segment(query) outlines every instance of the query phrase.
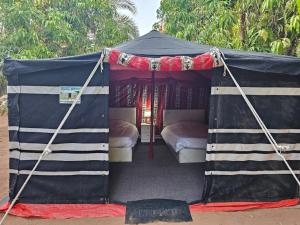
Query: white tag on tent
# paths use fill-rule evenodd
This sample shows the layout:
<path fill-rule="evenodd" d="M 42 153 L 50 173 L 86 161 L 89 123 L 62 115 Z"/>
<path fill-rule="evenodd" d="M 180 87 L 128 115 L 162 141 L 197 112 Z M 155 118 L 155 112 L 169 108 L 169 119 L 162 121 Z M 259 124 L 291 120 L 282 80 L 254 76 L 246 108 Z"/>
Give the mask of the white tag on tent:
<path fill-rule="evenodd" d="M 76 98 L 80 91 L 81 86 L 62 86 L 60 87 L 59 102 L 61 104 L 72 104 L 73 102 Z M 81 102 L 81 97 L 77 102 L 76 104 L 80 104 Z"/>

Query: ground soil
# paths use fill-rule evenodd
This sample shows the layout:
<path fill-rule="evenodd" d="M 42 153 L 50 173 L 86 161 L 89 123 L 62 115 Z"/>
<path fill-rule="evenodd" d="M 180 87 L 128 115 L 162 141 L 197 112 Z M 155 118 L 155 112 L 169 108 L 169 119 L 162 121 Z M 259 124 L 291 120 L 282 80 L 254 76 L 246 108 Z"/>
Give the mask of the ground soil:
<path fill-rule="evenodd" d="M 0 201 L 3 196 L 7 196 L 8 194 L 8 129 L 7 116 L 0 116 Z"/>
<path fill-rule="evenodd" d="M 278 209 L 268 209 L 252 210 L 241 212 L 206 213 L 193 213 L 193 222 L 187 223 L 191 225 L 195 224 L 200 225 L 253 225 L 300 225 L 300 208 L 280 208 Z M 79 219 L 71 219 L 61 220 L 51 219 L 53 220 L 32 218 L 28 219 L 13 216 L 9 216 L 4 224 L 9 225 L 58 225 L 62 224 L 67 225 L 105 225 L 124 224 L 124 217 L 110 218 L 111 217 L 94 219 L 89 218 Z M 8 143 L 7 120 L 6 116 L 0 116 L 0 199 L 5 196 L 7 196 L 8 190 Z M 163 224 L 179 224 L 177 223 L 163 223 L 157 222 L 156 225 Z M 0 218 L 4 215 L 0 213 Z"/>

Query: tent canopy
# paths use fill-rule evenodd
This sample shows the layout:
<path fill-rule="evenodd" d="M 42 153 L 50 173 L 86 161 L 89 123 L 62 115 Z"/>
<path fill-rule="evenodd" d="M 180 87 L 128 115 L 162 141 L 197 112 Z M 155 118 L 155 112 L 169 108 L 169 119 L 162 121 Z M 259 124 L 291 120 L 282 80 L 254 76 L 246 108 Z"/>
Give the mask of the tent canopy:
<path fill-rule="evenodd" d="M 199 55 L 210 51 L 212 46 L 198 44 L 179 39 L 153 30 L 153 31 L 135 39 L 113 47 L 121 52 L 141 56 L 153 57 L 182 55 L 191 56 Z M 224 54 L 225 60 L 229 67 L 239 69 L 266 73 L 270 73 L 290 75 L 300 75 L 300 59 L 294 57 L 252 52 L 248 52 L 226 49 L 220 49 Z M 5 61 L 4 74 L 9 75 L 15 73 L 21 74 L 68 67 L 87 64 L 94 64 L 99 59 L 101 52 L 91 54 L 78 56 L 39 60 L 20 60 L 6 59 Z"/>

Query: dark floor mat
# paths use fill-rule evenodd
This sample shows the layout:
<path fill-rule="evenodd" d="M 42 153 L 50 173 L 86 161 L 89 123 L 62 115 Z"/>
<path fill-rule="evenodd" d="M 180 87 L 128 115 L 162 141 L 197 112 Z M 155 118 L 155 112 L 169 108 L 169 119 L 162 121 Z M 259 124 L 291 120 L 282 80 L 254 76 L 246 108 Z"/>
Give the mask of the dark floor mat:
<path fill-rule="evenodd" d="M 129 201 L 135 201 L 143 199 L 173 199 L 185 201 L 189 203 L 195 201 L 201 201 L 204 183 L 204 164 L 202 163 L 179 164 L 166 145 L 160 144 L 155 144 L 154 149 L 154 160 L 148 160 L 148 145 L 139 143 L 133 153 L 133 163 L 110 163 L 110 182 L 109 186 L 111 202 L 118 202 L 125 203 Z"/>
<path fill-rule="evenodd" d="M 188 204 L 184 201 L 175 200 L 161 199 L 151 199 L 147 200 L 132 201 L 127 203 L 125 221 L 126 224 L 133 224 L 148 223 L 157 221 L 170 222 L 187 222 L 192 221 L 192 219 L 189 208 Z"/>

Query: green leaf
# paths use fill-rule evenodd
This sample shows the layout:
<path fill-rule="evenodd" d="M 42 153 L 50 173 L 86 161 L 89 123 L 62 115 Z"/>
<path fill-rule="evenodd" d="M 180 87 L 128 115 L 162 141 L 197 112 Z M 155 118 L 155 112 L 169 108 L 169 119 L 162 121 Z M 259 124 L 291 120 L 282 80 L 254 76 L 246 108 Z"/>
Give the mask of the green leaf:
<path fill-rule="evenodd" d="M 275 53 L 279 54 L 283 52 L 283 43 L 279 40 L 275 41 L 274 40 L 271 44 L 271 49 L 273 53 Z"/>
<path fill-rule="evenodd" d="M 0 41 L 1 45 L 0 54 L 3 56 L 9 53 L 14 57 L 23 58 L 41 58 L 62 56 L 87 53 L 90 51 L 99 51 L 101 48 L 115 45 L 138 36 L 138 29 L 132 19 L 121 14 L 120 9 L 133 13 L 136 9 L 131 0 L 85 0 L 77 1 L 73 0 L 67 1 L 63 0 L 49 1 L 51 0 L 19 1 L 14 1 L 0 0 L 0 20 L 1 28 L 6 32 L 0 32 Z M 88 33 L 93 31 L 95 38 L 92 42 L 88 37 Z"/>
<path fill-rule="evenodd" d="M 269 36 L 268 32 L 264 29 L 261 29 L 258 33 L 258 34 L 264 41 L 268 41 L 267 40 Z"/>
<path fill-rule="evenodd" d="M 300 15 L 295 15 L 291 17 L 290 20 L 290 28 L 293 32 L 293 30 L 297 32 L 298 34 L 300 31 Z"/>

